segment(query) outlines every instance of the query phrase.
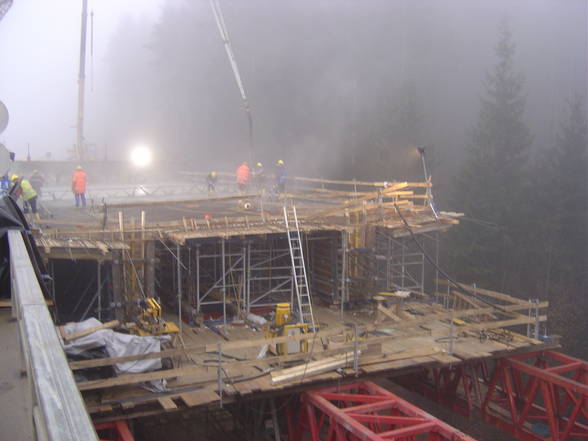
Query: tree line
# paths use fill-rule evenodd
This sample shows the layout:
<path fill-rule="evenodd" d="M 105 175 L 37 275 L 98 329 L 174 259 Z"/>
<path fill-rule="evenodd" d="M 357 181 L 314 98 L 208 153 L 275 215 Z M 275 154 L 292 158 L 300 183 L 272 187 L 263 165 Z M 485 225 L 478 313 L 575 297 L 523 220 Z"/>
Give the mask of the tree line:
<path fill-rule="evenodd" d="M 548 332 L 562 335 L 564 345 L 569 351 L 584 357 L 588 356 L 587 328 L 588 296 L 588 141 L 585 97 L 579 94 L 570 97 L 566 113 L 561 116 L 560 126 L 551 147 L 532 156 L 530 150 L 533 139 L 524 121 L 525 107 L 524 78 L 515 70 L 516 48 L 508 24 L 502 23 L 495 50 L 497 62 L 485 79 L 478 118 L 470 133 L 467 155 L 453 186 L 451 205 L 455 209 L 466 213 L 462 223 L 450 233 L 446 242 L 447 260 L 458 279 L 523 297 L 550 300 Z"/>

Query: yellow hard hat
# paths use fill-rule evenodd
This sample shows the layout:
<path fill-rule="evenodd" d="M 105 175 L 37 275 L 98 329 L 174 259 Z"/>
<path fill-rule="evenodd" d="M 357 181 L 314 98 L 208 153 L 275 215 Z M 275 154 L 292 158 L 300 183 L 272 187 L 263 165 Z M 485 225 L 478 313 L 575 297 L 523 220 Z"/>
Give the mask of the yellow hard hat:
<path fill-rule="evenodd" d="M 19 177 L 18 175 L 14 174 L 12 175 L 11 176 L 11 181 L 14 181 L 18 179 Z"/>
<path fill-rule="evenodd" d="M 82 168 L 79 164 L 77 167 L 76 165 L 76 170 L 82 170 Z"/>
<path fill-rule="evenodd" d="M 257 162 L 256 165 L 258 167 L 263 167 L 263 164 L 261 162 Z"/>
<path fill-rule="evenodd" d="M 212 177 L 216 177 L 217 173 L 214 171 L 213 171 L 210 173 Z"/>
<path fill-rule="evenodd" d="M 284 165 L 284 161 L 280 159 L 280 160 L 277 161 L 277 164 L 280 165 Z"/>

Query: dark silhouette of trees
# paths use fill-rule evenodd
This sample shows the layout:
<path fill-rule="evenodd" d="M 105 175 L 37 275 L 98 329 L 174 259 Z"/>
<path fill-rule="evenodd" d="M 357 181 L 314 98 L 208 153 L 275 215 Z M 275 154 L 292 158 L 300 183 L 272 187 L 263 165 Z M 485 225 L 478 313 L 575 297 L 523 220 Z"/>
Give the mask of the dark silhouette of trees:
<path fill-rule="evenodd" d="M 467 157 L 456 180 L 452 207 L 467 214 L 461 226 L 452 233 L 451 248 L 454 259 L 455 274 L 463 280 L 467 279 L 499 289 L 512 289 L 516 275 L 518 235 L 524 227 L 522 206 L 527 182 L 526 164 L 531 138 L 523 117 L 525 109 L 524 82 L 522 75 L 516 73 L 514 66 L 515 45 L 508 25 L 504 22 L 499 28 L 499 38 L 495 50 L 498 61 L 493 71 L 488 72 L 485 83 L 485 92 L 481 99 L 481 107 L 477 122 L 471 132 L 471 140 L 467 150 Z"/>

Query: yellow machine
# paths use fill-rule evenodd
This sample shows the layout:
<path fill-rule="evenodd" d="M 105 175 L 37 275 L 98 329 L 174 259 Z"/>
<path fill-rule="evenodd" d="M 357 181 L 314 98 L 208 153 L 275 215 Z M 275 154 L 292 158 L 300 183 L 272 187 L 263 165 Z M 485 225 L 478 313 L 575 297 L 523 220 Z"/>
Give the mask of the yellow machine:
<path fill-rule="evenodd" d="M 304 333 L 308 333 L 309 329 L 307 324 L 301 323 L 292 323 L 291 321 L 292 315 L 291 308 L 289 303 L 278 303 L 276 307 L 274 323 L 270 327 L 266 334 L 267 339 L 282 336 L 288 336 L 299 335 Z M 276 351 L 278 355 L 283 355 L 309 351 L 308 350 L 308 343 L 305 339 L 300 341 L 296 341 L 276 344 Z"/>
<path fill-rule="evenodd" d="M 141 336 L 154 335 L 159 335 L 179 333 L 179 328 L 172 322 L 167 322 L 162 319 L 161 314 L 162 310 L 161 306 L 157 300 L 153 298 L 146 298 L 140 305 L 143 311 L 138 316 L 131 331 L 136 334 Z"/>

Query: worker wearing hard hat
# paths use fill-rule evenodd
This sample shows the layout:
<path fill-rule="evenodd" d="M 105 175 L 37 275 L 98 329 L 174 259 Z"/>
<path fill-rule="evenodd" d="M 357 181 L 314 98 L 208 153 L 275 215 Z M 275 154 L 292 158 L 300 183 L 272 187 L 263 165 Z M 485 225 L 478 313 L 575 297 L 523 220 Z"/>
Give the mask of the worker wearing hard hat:
<path fill-rule="evenodd" d="M 257 162 L 253 170 L 253 181 L 258 190 L 263 191 L 265 186 L 266 180 L 266 178 L 264 168 L 262 163 L 261 162 Z"/>
<path fill-rule="evenodd" d="M 236 182 L 238 186 L 240 193 L 245 193 L 246 189 L 247 189 L 251 173 L 247 162 L 245 160 L 238 168 L 236 172 Z"/>
<path fill-rule="evenodd" d="M 29 181 L 39 196 L 43 195 L 42 194 L 42 188 L 44 184 L 45 180 L 45 178 L 43 174 L 39 171 L 38 170 L 34 170 L 32 175 L 30 176 Z"/>
<path fill-rule="evenodd" d="M 74 193 L 76 206 L 77 207 L 81 206 L 85 208 L 86 206 L 86 195 L 87 177 L 86 173 L 81 166 L 77 166 L 74 173 L 72 177 L 72 192 Z"/>
<path fill-rule="evenodd" d="M 207 176 L 206 180 L 207 184 L 208 192 L 210 193 L 214 193 L 215 191 L 216 185 L 218 181 L 218 176 L 216 171 L 211 171 Z"/>
<path fill-rule="evenodd" d="M 275 176 L 276 180 L 277 190 L 280 194 L 285 192 L 287 178 L 287 174 L 284 161 L 280 159 L 276 163 L 276 167 Z"/>
<path fill-rule="evenodd" d="M 0 194 L 3 195 L 7 194 L 10 189 L 11 185 L 11 182 L 8 176 L 6 174 L 1 177 L 0 182 Z"/>
<path fill-rule="evenodd" d="M 35 190 L 29 181 L 14 174 L 11 178 L 12 184 L 15 189 L 12 193 L 13 197 L 17 200 L 22 196 L 23 200 L 23 212 L 28 214 L 29 210 L 34 214 L 37 213 L 37 198 L 38 196 Z"/>

